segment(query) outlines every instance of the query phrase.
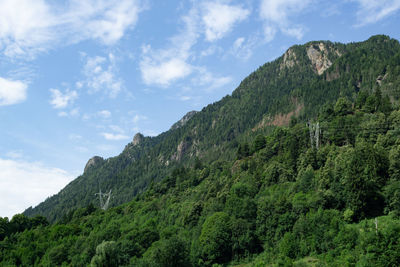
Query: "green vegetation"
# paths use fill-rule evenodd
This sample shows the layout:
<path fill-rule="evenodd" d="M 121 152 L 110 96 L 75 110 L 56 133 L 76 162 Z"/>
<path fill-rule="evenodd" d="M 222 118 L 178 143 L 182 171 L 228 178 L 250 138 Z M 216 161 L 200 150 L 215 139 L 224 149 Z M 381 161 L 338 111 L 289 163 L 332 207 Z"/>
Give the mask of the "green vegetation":
<path fill-rule="evenodd" d="M 26 210 L 25 215 L 44 214 L 53 224 L 48 224 L 45 218 L 16 215 L 10 220 L 0 217 L 0 263 L 7 266 L 263 266 L 400 266 L 400 110 L 398 104 L 400 85 L 400 44 L 396 41 L 384 36 L 375 36 L 365 42 L 345 45 L 325 42 L 326 50 L 333 64 L 320 76 L 314 72 L 305 50 L 317 42 L 291 48 L 296 54 L 296 65 L 283 67 L 284 56 L 261 67 L 242 82 L 232 94 L 196 113 L 184 126 L 169 131 L 155 138 L 146 138 L 138 145 L 129 144 L 120 156 L 107 160 L 79 177 L 57 195 L 50 198 L 36 208 Z M 94 207 L 94 196 L 99 186 L 118 192 L 113 207 L 106 211 Z M 292 114 L 287 123 L 283 123 L 285 114 Z"/>
<path fill-rule="evenodd" d="M 189 166 L 181 166 L 160 182 L 151 184 L 148 190 L 132 201 L 105 211 L 89 206 L 69 213 L 64 220 L 49 226 L 43 217 L 28 218 L 23 215 L 15 215 L 9 223 L 7 218 L 1 220 L 0 261 L 5 265 L 32 265 L 49 266 L 62 265 L 87 266 L 201 266 L 246 264 L 250 266 L 280 265 L 309 266 L 398 266 L 400 262 L 400 178 L 399 156 L 400 152 L 400 108 L 385 107 L 386 114 L 377 106 L 372 113 L 364 111 L 367 103 L 357 106 L 343 97 L 328 109 L 334 111 L 328 118 L 323 110 L 318 117 L 321 127 L 320 143 L 318 149 L 312 145 L 309 127 L 304 123 L 293 124 L 289 127 L 276 127 L 271 134 L 264 136 L 258 135 L 246 144 L 250 148 L 246 156 L 238 148 L 236 159 L 229 161 L 222 160 L 207 164 L 197 161 Z M 379 98 L 379 93 L 375 93 L 367 97 Z M 351 122 L 350 125 L 337 122 Z"/>
<path fill-rule="evenodd" d="M 321 42 L 313 42 L 290 48 L 296 55 L 295 65 L 289 67 L 285 66 L 285 55 L 264 65 L 246 78 L 232 94 L 215 103 L 209 105 L 195 115 L 182 127 L 174 128 L 156 137 L 146 137 L 138 145 L 128 144 L 120 155 L 106 160 L 97 166 L 90 169 L 73 181 L 56 195 L 51 197 L 36 207 L 27 209 L 24 214 L 28 216 L 43 215 L 51 222 L 59 221 L 66 214 L 74 209 L 84 207 L 95 201 L 94 195 L 100 188 L 104 191 L 112 190 L 115 194 L 110 204 L 116 206 L 130 201 L 138 194 L 143 193 L 151 183 L 160 181 L 178 167 L 191 165 L 198 158 L 205 164 L 210 164 L 216 160 L 233 160 L 240 143 L 244 158 L 255 147 L 247 147 L 244 141 L 252 139 L 257 135 L 270 133 L 274 125 L 289 125 L 291 113 L 299 121 L 307 121 L 316 118 L 321 108 L 325 108 L 325 117 L 333 111 L 332 105 L 341 96 L 354 101 L 359 92 L 363 92 L 357 101 L 357 105 L 362 105 L 366 112 L 373 112 L 378 107 L 385 114 L 384 107 L 391 101 L 396 102 L 400 96 L 400 69 L 399 65 L 400 55 L 400 46 L 398 41 L 384 36 L 375 36 L 364 42 L 345 45 L 337 43 L 323 42 L 325 49 L 322 53 L 332 62 L 332 66 L 321 75 L 317 75 L 307 54 L 307 49 L 312 46 L 318 47 Z M 344 133 L 335 133 L 338 139 L 354 142 L 354 136 L 343 136 Z M 337 124 L 351 125 L 352 121 L 343 121 L 347 118 L 338 118 Z M 278 116 L 287 114 L 287 123 Z M 375 99 L 374 91 L 380 92 L 379 99 Z M 256 146 L 264 146 L 258 142 Z"/>

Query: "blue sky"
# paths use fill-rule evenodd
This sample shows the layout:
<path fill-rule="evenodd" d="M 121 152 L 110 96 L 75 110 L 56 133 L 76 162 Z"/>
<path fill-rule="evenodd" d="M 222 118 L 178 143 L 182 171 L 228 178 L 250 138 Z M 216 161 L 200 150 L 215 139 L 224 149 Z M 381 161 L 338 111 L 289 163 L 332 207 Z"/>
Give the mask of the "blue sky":
<path fill-rule="evenodd" d="M 82 173 L 87 160 L 94 155 L 109 157 L 118 155 L 137 132 L 153 136 L 165 131 L 188 111 L 198 110 L 232 92 L 245 77 L 261 65 L 278 57 L 290 46 L 313 40 L 329 40 L 341 42 L 362 41 L 376 34 L 385 34 L 400 39 L 400 0 L 345 0 L 341 1 L 299 0 L 186 1 L 84 0 L 57 1 L 53 0 L 0 0 L 0 216 L 11 216 L 43 201 L 46 197 L 56 193 L 70 181 Z"/>

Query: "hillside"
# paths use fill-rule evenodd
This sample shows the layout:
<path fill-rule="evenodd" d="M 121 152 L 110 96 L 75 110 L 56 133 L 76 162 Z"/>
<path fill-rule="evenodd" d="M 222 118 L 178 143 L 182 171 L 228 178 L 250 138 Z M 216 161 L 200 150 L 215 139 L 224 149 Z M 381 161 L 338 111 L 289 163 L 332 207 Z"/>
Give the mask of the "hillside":
<path fill-rule="evenodd" d="M 262 66 L 246 78 L 232 94 L 215 103 L 209 105 L 196 113 L 192 113 L 180 123 L 175 124 L 170 130 L 155 137 L 145 137 L 138 135 L 133 142 L 129 143 L 120 155 L 104 160 L 99 160 L 57 194 L 51 197 L 36 207 L 27 209 L 24 214 L 30 216 L 38 214 L 44 215 L 52 222 L 59 220 L 69 212 L 96 202 L 95 194 L 100 189 L 104 191 L 112 190 L 113 194 L 111 205 L 116 206 L 131 200 L 153 183 L 159 182 L 179 166 L 189 166 L 199 160 L 207 165 L 218 159 L 233 160 L 238 144 L 261 133 L 269 133 L 274 127 L 288 125 L 292 118 L 296 117 L 298 121 L 306 121 L 316 118 L 320 110 L 327 104 L 334 103 L 340 95 L 354 100 L 358 92 L 374 92 L 377 88 L 394 103 L 398 101 L 399 93 L 399 55 L 400 47 L 398 42 L 385 36 L 375 36 L 364 42 L 347 44 L 332 43 L 325 41 L 312 42 L 291 47 L 279 58 Z"/>
<path fill-rule="evenodd" d="M 233 94 L 197 113 L 189 114 L 190 119 L 158 137 L 150 138 L 137 135 L 118 157 L 106 160 L 95 158 L 89 162 L 84 174 L 57 195 L 42 204 L 55 203 L 51 215 L 66 211 L 63 201 L 79 199 L 78 186 L 89 186 L 85 179 L 100 178 L 101 170 L 112 178 L 111 166 L 129 174 L 148 161 L 150 172 L 159 175 L 164 171 L 165 177 L 154 177 L 147 185 L 147 189 L 132 196 L 132 200 L 104 211 L 96 207 L 88 200 L 88 205 L 68 211 L 55 224 L 49 224 L 45 217 L 17 215 L 10 219 L 0 217 L 0 265 L 9 266 L 129 266 L 400 266 L 400 108 L 398 102 L 400 83 L 400 55 L 399 42 L 384 36 L 375 36 L 365 42 L 343 45 L 326 42 L 314 42 L 291 48 L 279 59 L 262 67 L 246 79 Z M 292 106 L 279 108 L 274 99 L 251 98 L 254 91 L 258 90 L 258 95 L 281 94 L 272 84 L 263 90 L 256 85 L 270 80 L 259 74 L 274 65 L 284 77 L 270 76 L 280 81 L 299 82 L 278 99 L 287 99 Z M 254 110 L 265 109 L 269 110 L 255 118 L 235 118 L 233 114 L 251 114 L 240 106 L 231 105 L 239 102 Z M 329 63 L 309 47 L 322 47 L 321 43 L 335 55 Z M 301 50 L 305 61 L 310 53 L 316 61 L 299 66 Z M 233 131 L 222 128 L 237 122 L 232 140 L 226 134 Z M 116 174 L 114 184 L 124 183 L 122 174 Z M 267 108 L 251 105 L 263 101 L 272 106 Z M 76 195 L 64 196 L 62 192 L 73 190 L 78 190 Z M 299 79 L 302 67 L 307 75 Z M 160 165 L 158 174 L 150 169 Z M 166 157 L 152 160 L 153 155 Z M 298 72 L 291 73 L 291 68 L 298 68 Z M 213 139 L 201 138 L 201 134 Z M 217 153 L 218 159 L 210 154 Z"/>
<path fill-rule="evenodd" d="M 233 160 L 218 160 L 210 164 L 198 161 L 191 166 L 176 168 L 160 182 L 151 184 L 147 191 L 138 195 L 135 200 L 105 211 L 90 205 L 68 213 L 60 222 L 51 225 L 41 216 L 30 218 L 20 215 L 14 216 L 11 221 L 0 218 L 0 264 L 6 266 L 97 266 L 341 266 L 400 266 L 400 142 L 400 108 L 389 103 L 378 88 L 372 95 L 363 91 L 357 94 L 353 102 L 344 97 L 339 98 L 335 104 L 327 105 L 309 125 L 292 120 L 289 127 L 277 127 L 268 135 L 259 135 L 239 144 Z"/>

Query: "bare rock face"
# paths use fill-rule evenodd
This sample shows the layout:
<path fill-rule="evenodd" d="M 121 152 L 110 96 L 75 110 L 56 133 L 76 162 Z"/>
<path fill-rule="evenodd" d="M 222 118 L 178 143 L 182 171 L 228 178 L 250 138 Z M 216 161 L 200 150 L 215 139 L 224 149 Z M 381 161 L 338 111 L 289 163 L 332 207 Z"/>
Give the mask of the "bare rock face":
<path fill-rule="evenodd" d="M 84 173 L 91 168 L 97 166 L 102 163 L 103 163 L 104 159 L 103 158 L 98 156 L 95 156 L 90 159 L 89 160 L 85 166 L 84 171 Z"/>
<path fill-rule="evenodd" d="M 327 56 L 327 52 L 326 49 L 325 44 L 321 42 L 317 45 L 313 44 L 308 47 L 307 50 L 307 54 L 312 64 L 313 68 L 316 72 L 319 75 L 323 74 L 332 64 L 332 63 Z"/>
<path fill-rule="evenodd" d="M 177 129 L 184 126 L 197 112 L 198 111 L 190 111 L 177 122 L 175 123 L 171 126 L 171 130 Z"/>
<path fill-rule="evenodd" d="M 284 69 L 286 66 L 286 68 L 290 68 L 297 64 L 297 58 L 296 54 L 293 49 L 289 48 L 285 53 L 283 56 L 283 60 L 280 66 L 280 70 Z"/>
<path fill-rule="evenodd" d="M 132 143 L 134 146 L 138 145 L 144 140 L 144 136 L 140 133 L 137 133 L 134 137 Z"/>
<path fill-rule="evenodd" d="M 190 143 L 184 140 L 183 140 L 178 144 L 177 149 L 177 151 L 172 155 L 171 159 L 177 161 L 181 161 L 181 160 L 186 152 L 187 152 L 190 147 Z"/>

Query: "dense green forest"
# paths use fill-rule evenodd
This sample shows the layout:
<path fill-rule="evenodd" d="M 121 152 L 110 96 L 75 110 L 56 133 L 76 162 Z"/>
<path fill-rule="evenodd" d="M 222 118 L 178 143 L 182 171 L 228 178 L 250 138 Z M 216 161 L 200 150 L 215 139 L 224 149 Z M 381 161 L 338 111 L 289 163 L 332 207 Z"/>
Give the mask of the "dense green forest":
<path fill-rule="evenodd" d="M 182 165 L 189 166 L 198 158 L 208 165 L 219 159 L 232 161 L 239 143 L 254 138 L 258 134 L 268 134 L 274 126 L 288 125 L 291 116 L 295 116 L 301 121 L 315 119 L 321 107 L 326 103 L 334 103 L 341 95 L 353 100 L 360 90 L 371 94 L 378 86 L 384 96 L 388 96 L 393 103 L 397 103 L 400 95 L 400 46 L 398 41 L 385 36 L 374 36 L 364 42 L 343 44 L 326 41 L 317 41 L 291 47 L 284 55 L 260 67 L 245 79 L 232 94 L 204 108 L 180 127 L 174 127 L 158 136 L 141 138 L 139 143 L 129 143 L 120 155 L 105 160 L 93 166 L 58 193 L 36 207 L 27 209 L 24 214 L 31 217 L 39 214 L 45 216 L 51 223 L 60 220 L 64 214 L 77 208 L 84 207 L 95 201 L 94 194 L 101 189 L 105 191 L 112 190 L 115 194 L 111 204 L 115 206 L 125 203 L 144 191 L 153 182 L 159 182 L 176 168 Z"/>
<path fill-rule="evenodd" d="M 38 216 L 31 218 L 16 214 L 10 221 L 6 218 L 0 220 L 0 260 L 4 265 L 77 266 L 205 266 L 216 264 L 250 266 L 398 266 L 400 261 L 400 110 L 389 103 L 378 88 L 372 95 L 361 91 L 353 102 L 343 96 L 333 104 L 327 104 L 321 110 L 316 120 L 307 124 L 293 117 L 289 127 L 277 127 L 268 135 L 258 135 L 250 141 L 239 144 L 233 160 L 220 160 L 205 165 L 198 157 L 192 165 L 178 167 L 160 182 L 153 182 L 145 193 L 140 194 L 132 201 L 105 211 L 96 208 L 92 205 L 67 213 L 59 223 L 49 225 L 44 217 Z"/>
<path fill-rule="evenodd" d="M 183 126 L 174 128 L 154 138 L 142 137 L 139 142 L 130 143 L 118 157 L 99 161 L 59 193 L 39 205 L 11 218 L 0 218 L 0 265 L 9 266 L 280 266 L 400 266 L 400 46 L 398 41 L 385 36 L 375 36 L 364 42 L 347 44 L 312 42 L 291 48 L 280 58 L 261 67 L 242 82 L 232 94 L 194 114 Z M 116 196 L 112 201 L 113 206 L 106 211 L 99 209 L 94 194 L 100 189 L 112 189 Z"/>

